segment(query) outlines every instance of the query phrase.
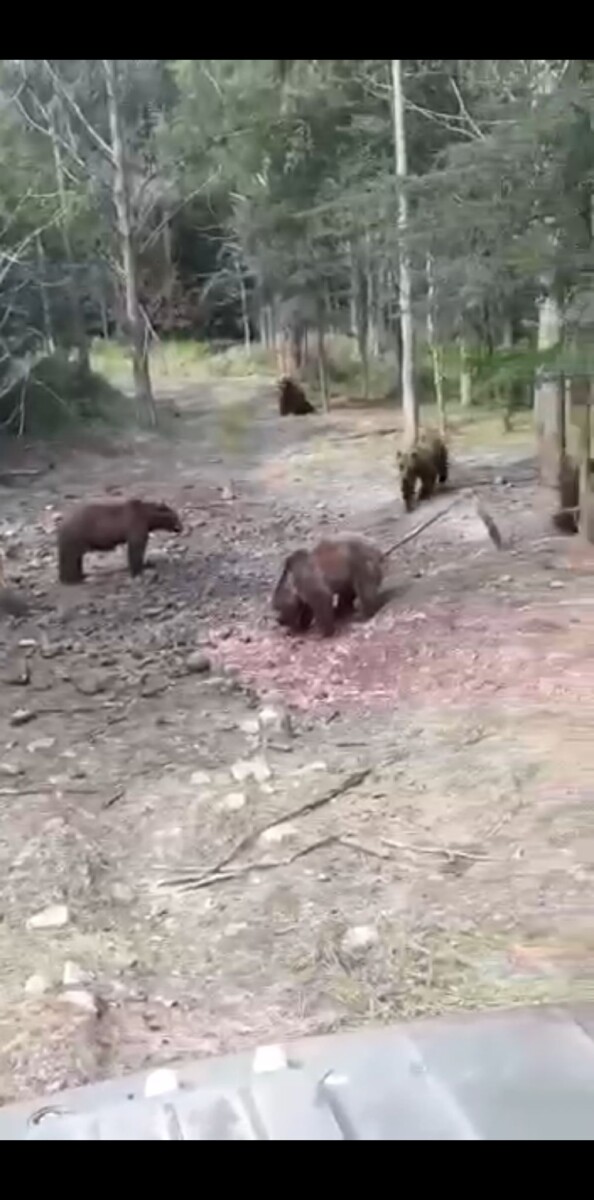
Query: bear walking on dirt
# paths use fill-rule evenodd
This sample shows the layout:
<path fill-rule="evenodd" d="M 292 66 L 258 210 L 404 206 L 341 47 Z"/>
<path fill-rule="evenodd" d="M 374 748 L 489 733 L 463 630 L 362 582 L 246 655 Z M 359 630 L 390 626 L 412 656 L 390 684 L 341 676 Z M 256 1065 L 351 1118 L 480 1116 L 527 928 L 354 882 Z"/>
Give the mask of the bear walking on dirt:
<path fill-rule="evenodd" d="M 280 379 L 278 386 L 279 414 L 283 417 L 289 415 L 304 415 L 315 413 L 315 409 L 307 399 L 304 390 L 287 375 Z"/>
<path fill-rule="evenodd" d="M 372 543 L 359 535 L 343 535 L 321 540 L 312 551 L 300 549 L 288 556 L 273 594 L 272 603 L 279 623 L 295 633 L 305 633 L 314 620 L 326 638 L 334 633 L 336 619 L 346 615 L 352 611 L 357 600 L 364 618 L 372 617 L 379 605 L 379 595 L 383 577 L 383 553 Z"/>
<path fill-rule="evenodd" d="M 430 499 L 438 481 L 441 485 L 447 481 L 449 464 L 447 447 L 442 437 L 434 432 L 421 433 L 412 447 L 397 452 L 397 462 L 400 474 L 401 492 L 405 508 L 409 512 L 414 509 L 417 498 L 417 484 L 420 484 L 418 500 Z"/>
<path fill-rule="evenodd" d="M 83 560 L 85 553 L 92 551 L 110 551 L 122 544 L 127 544 L 130 575 L 136 577 L 143 571 L 145 550 L 150 532 L 157 530 L 181 533 L 182 524 L 177 512 L 166 504 L 135 499 L 129 499 L 119 503 L 93 503 L 78 508 L 61 522 L 57 530 L 59 579 L 62 583 L 73 584 L 83 582 Z"/>

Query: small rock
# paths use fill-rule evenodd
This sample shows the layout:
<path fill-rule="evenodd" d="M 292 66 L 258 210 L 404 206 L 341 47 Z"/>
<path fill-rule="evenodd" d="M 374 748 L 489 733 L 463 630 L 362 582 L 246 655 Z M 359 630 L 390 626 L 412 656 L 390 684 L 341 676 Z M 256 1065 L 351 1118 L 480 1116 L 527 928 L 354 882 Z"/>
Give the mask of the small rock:
<path fill-rule="evenodd" d="M 211 661 L 207 655 L 200 651 L 196 651 L 188 655 L 185 662 L 186 670 L 191 674 L 205 674 L 210 672 L 211 668 Z"/>
<path fill-rule="evenodd" d="M 24 987 L 25 994 L 32 997 L 40 996 L 47 992 L 50 986 L 49 982 L 46 977 L 41 974 L 32 974 L 27 980 Z"/>
<path fill-rule="evenodd" d="M 229 811 L 237 811 L 244 807 L 246 803 L 246 795 L 242 792 L 231 792 L 223 799 L 221 807 Z"/>
<path fill-rule="evenodd" d="M 10 723 L 12 726 L 19 727 L 24 725 L 35 719 L 36 715 L 35 711 L 23 708 L 22 709 L 18 709 L 13 712 L 10 718 Z"/>
<path fill-rule="evenodd" d="M 63 643 L 44 641 L 41 647 L 41 653 L 42 657 L 49 659 L 62 655 L 65 648 Z"/>
<path fill-rule="evenodd" d="M 287 737 L 291 737 L 293 733 L 291 718 L 288 712 L 279 707 L 268 705 L 262 708 L 258 714 L 258 718 L 260 726 L 263 730 L 283 735 Z"/>
<path fill-rule="evenodd" d="M 267 780 L 271 777 L 271 772 L 269 767 L 265 760 L 262 756 L 257 756 L 250 760 L 238 760 L 231 768 L 231 773 L 234 779 L 240 783 L 252 778 L 261 783 Z"/>
<path fill-rule="evenodd" d="M 80 988 L 76 988 L 64 992 L 61 997 L 63 1001 L 85 1011 L 86 1012 L 95 1015 L 97 1014 L 97 1003 L 95 997 L 87 990 Z"/>
<path fill-rule="evenodd" d="M 51 929 L 64 927 L 69 922 L 69 911 L 67 906 L 62 904 L 57 904 L 49 906 L 33 915 L 27 921 L 27 928 L 32 929 Z"/>
<path fill-rule="evenodd" d="M 51 748 L 55 743 L 56 739 L 53 737 L 44 737 L 31 741 L 27 746 L 28 753 L 34 753 L 38 751 L 47 750 Z"/>
<path fill-rule="evenodd" d="M 259 841 L 263 844 L 277 844 L 297 834 L 297 827 L 286 822 L 273 826 L 263 832 L 260 836 Z"/>
<path fill-rule="evenodd" d="M 11 778 L 15 778 L 24 774 L 24 769 L 6 762 L 0 762 L 0 777 Z"/>
<path fill-rule="evenodd" d="M 163 692 L 167 687 L 167 680 L 160 675 L 155 675 L 151 676 L 146 676 L 141 683 L 141 695 L 146 698 L 155 696 Z"/>
<path fill-rule="evenodd" d="M 235 937 L 244 932 L 248 927 L 247 922 L 231 922 L 223 929 L 224 936 L 229 937 Z"/>
<path fill-rule="evenodd" d="M 69 988 L 77 988 L 89 981 L 89 973 L 85 971 L 75 962 L 71 960 L 67 960 L 64 965 L 62 980 L 64 987 Z"/>
<path fill-rule="evenodd" d="M 81 694 L 92 696 L 99 694 L 105 691 L 108 685 L 108 677 L 102 674 L 94 672 L 88 672 L 71 678 L 74 686 Z"/>
<path fill-rule="evenodd" d="M 26 658 L 20 658 L 6 664 L 3 668 L 1 674 L 1 682 L 9 686 L 26 686 L 29 682 L 31 677 L 29 664 Z"/>
<path fill-rule="evenodd" d="M 128 904 L 132 902 L 134 895 L 132 888 L 125 884 L 120 882 L 117 882 L 112 885 L 111 892 L 112 897 L 116 903 Z"/>
<path fill-rule="evenodd" d="M 241 731 L 247 735 L 258 735 L 260 728 L 259 721 L 253 718 L 249 718 L 242 721 L 239 726 Z"/>
<path fill-rule="evenodd" d="M 360 956 L 378 942 L 379 938 L 378 930 L 371 926 L 363 926 L 352 927 L 346 932 L 342 940 L 341 944 L 343 952 L 353 957 Z"/>
<path fill-rule="evenodd" d="M 205 771 L 198 770 L 198 771 L 193 772 L 190 778 L 190 783 L 197 786 L 208 785 L 211 781 L 211 777 L 209 773 Z"/>

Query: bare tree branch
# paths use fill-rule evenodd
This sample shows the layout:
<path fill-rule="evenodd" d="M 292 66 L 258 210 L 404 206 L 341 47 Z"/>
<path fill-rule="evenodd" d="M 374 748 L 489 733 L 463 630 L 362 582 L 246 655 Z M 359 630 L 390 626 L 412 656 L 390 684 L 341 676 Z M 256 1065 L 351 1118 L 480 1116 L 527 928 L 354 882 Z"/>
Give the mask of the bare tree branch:
<path fill-rule="evenodd" d="M 115 161 L 112 149 L 89 121 L 76 101 L 72 96 L 59 76 L 54 70 L 49 60 L 43 60 L 46 68 L 56 87 L 61 93 L 91 138 L 99 148 L 112 166 L 115 165 Z"/>

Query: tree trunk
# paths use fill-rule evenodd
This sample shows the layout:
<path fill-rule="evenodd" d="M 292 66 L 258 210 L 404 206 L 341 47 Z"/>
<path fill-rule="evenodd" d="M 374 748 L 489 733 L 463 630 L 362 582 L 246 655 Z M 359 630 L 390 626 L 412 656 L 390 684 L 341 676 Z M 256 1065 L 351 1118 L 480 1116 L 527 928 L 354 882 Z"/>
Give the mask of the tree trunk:
<path fill-rule="evenodd" d="M 436 400 L 438 410 L 440 433 L 445 436 L 446 428 L 443 383 L 443 365 L 441 348 L 436 340 L 435 323 L 434 317 L 436 309 L 435 288 L 432 259 L 429 253 L 426 259 L 426 270 L 428 291 L 427 302 L 427 337 L 432 357 L 433 375 Z"/>
<path fill-rule="evenodd" d="M 367 401 L 369 394 L 369 354 L 368 350 L 369 338 L 369 304 L 367 275 L 359 258 L 353 255 L 352 262 L 352 300 L 354 307 L 354 314 L 355 330 L 360 361 L 362 366 L 364 397 Z"/>
<path fill-rule="evenodd" d="M 471 375 L 468 362 L 468 350 L 466 341 L 464 337 L 460 337 L 459 343 L 460 353 L 460 403 L 463 408 L 467 408 L 471 406 L 472 398 L 472 386 Z"/>
<path fill-rule="evenodd" d="M 379 332 L 377 302 L 377 275 L 372 264 L 368 264 L 367 273 L 368 317 L 368 344 L 370 356 L 374 359 L 379 358 Z"/>
<path fill-rule="evenodd" d="M 329 409 L 328 382 L 327 364 L 325 344 L 325 316 L 323 304 L 321 302 L 318 306 L 317 323 L 317 345 L 319 377 L 323 411 L 327 413 Z"/>
<path fill-rule="evenodd" d="M 515 379 L 506 379 L 502 387 L 496 387 L 495 401 L 499 404 L 503 403 L 503 427 L 504 433 L 511 433 L 515 398 L 518 387 Z M 511 321 L 507 317 L 504 321 L 501 348 L 505 351 L 511 351 L 513 347 L 513 329 Z"/>
<path fill-rule="evenodd" d="M 126 159 L 122 132 L 118 99 L 116 60 L 103 60 L 107 94 L 109 120 L 114 166 L 113 196 L 120 236 L 125 289 L 125 304 L 127 325 L 132 347 L 134 387 L 139 417 L 147 415 L 150 425 L 157 425 L 157 415 L 151 385 L 148 358 L 148 336 L 143 322 L 138 299 L 136 259 L 131 226 L 129 194 Z"/>
<path fill-rule="evenodd" d="M 170 221 L 167 212 L 163 210 L 161 236 L 165 273 L 165 281 L 163 290 L 165 298 L 165 318 L 166 328 L 171 330 L 174 324 L 173 297 L 175 278 L 175 271 L 173 261 L 173 253 Z"/>
<path fill-rule="evenodd" d="M 240 266 L 238 266 L 237 270 L 240 295 L 242 320 L 244 335 L 244 343 L 245 349 L 249 352 L 251 345 L 250 325 L 247 300 L 247 294 L 243 277 Z"/>
<path fill-rule="evenodd" d="M 89 349 L 82 313 L 78 284 L 74 270 L 74 263 L 70 230 L 70 213 L 66 189 L 61 146 L 58 136 L 56 122 L 57 118 L 54 105 L 50 104 L 48 109 L 49 119 L 49 130 L 52 147 L 57 187 L 61 211 L 61 231 L 68 272 L 68 294 L 71 330 L 70 335 L 77 352 L 79 367 L 84 374 L 90 373 Z"/>
<path fill-rule="evenodd" d="M 564 418 L 564 389 L 558 373 L 541 368 L 537 377 L 534 398 L 534 413 L 537 435 L 541 482 L 546 486 L 557 488 L 562 453 L 564 449 L 563 440 Z M 562 318 L 559 304 L 552 291 L 540 301 L 538 316 L 538 350 L 551 350 L 560 344 L 562 333 Z"/>
<path fill-rule="evenodd" d="M 46 288 L 46 260 L 41 235 L 37 233 L 36 242 L 40 296 L 41 303 L 44 335 L 47 353 L 53 354 L 55 350 L 50 308 Z"/>
<path fill-rule="evenodd" d="M 398 194 L 399 269 L 400 315 L 402 339 L 402 398 L 405 440 L 412 443 L 418 435 L 418 405 L 414 385 L 414 355 L 411 301 L 412 293 L 407 241 L 408 227 L 408 216 L 407 197 L 405 187 L 407 171 L 406 146 L 403 97 L 400 60 L 392 60 L 392 81 L 395 157 Z"/>
<path fill-rule="evenodd" d="M 104 341 L 108 342 L 109 336 L 108 303 L 107 288 L 107 282 L 105 276 L 105 272 L 101 269 L 98 287 L 98 299 L 100 307 L 102 330 Z"/>
<path fill-rule="evenodd" d="M 591 410 L 592 388 L 589 376 L 572 377 L 571 386 L 571 416 L 577 443 L 577 460 L 579 464 L 579 533 L 590 542 L 594 542 L 594 506 L 593 479 L 590 465 L 592 453 L 591 448 Z"/>

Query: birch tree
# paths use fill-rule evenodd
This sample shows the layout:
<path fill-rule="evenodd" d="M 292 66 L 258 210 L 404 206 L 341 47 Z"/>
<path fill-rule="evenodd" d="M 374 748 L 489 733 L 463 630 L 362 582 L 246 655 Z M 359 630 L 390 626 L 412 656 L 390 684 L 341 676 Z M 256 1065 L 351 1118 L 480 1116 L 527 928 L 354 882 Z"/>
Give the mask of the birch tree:
<path fill-rule="evenodd" d="M 392 60 L 392 92 L 396 177 L 398 192 L 399 278 L 399 291 L 402 357 L 401 374 L 405 441 L 413 442 L 418 434 L 418 406 L 414 382 L 414 356 L 411 273 L 407 240 L 408 234 L 408 209 L 406 189 L 407 171 L 406 136 L 405 131 L 401 60 Z"/>
<path fill-rule="evenodd" d="M 118 76 L 116 60 L 103 60 L 105 79 L 113 160 L 113 197 L 119 231 L 124 282 L 126 319 L 131 342 L 134 386 L 139 415 L 146 415 L 153 426 L 157 419 L 151 384 L 148 357 L 148 333 L 143 320 L 138 298 L 137 267 L 131 222 L 127 159 L 123 133 L 118 90 Z"/>

